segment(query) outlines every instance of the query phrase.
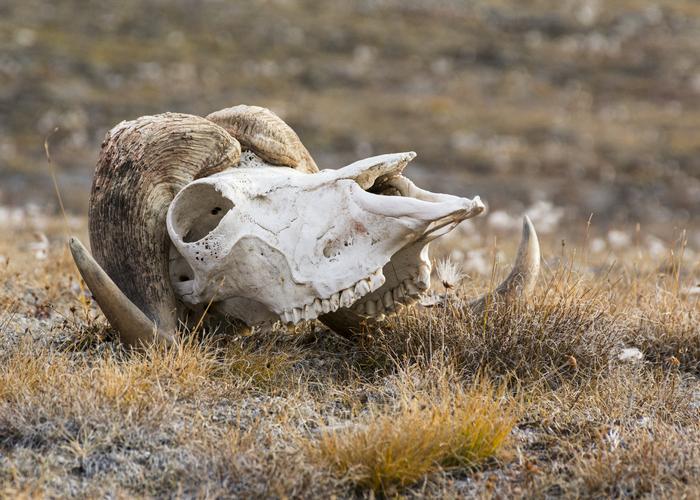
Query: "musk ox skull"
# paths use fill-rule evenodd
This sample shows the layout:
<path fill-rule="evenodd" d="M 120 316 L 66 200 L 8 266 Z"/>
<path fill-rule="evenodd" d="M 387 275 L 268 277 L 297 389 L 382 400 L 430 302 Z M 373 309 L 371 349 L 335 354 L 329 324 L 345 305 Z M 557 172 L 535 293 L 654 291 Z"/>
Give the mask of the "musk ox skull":
<path fill-rule="evenodd" d="M 399 286 L 405 281 L 406 294 L 430 287 L 430 261 L 422 250 L 434 236 L 437 228 L 454 225 L 481 212 L 484 207 L 481 201 L 427 192 L 418 189 L 400 173 L 415 153 L 385 155 L 363 160 L 337 170 L 326 170 L 310 175 L 291 169 L 275 168 L 251 154 L 244 156 L 238 167 L 189 183 L 170 204 L 167 219 L 168 232 L 177 252 L 185 262 L 171 262 L 171 279 L 177 295 L 190 304 L 217 303 L 216 309 L 251 324 L 280 319 L 290 323 L 314 319 L 342 308 L 357 308 L 366 303 L 365 296 L 380 297 L 393 292 L 385 284 L 403 294 Z M 411 248 L 419 250 L 408 258 L 402 258 L 402 251 Z"/>
<path fill-rule="evenodd" d="M 76 238 L 69 243 L 79 270 L 105 314 L 124 342 L 134 345 L 159 339 L 169 341 L 187 310 L 209 308 L 212 313 L 237 319 L 250 325 L 280 321 L 292 324 L 317 318 L 336 331 L 349 332 L 413 302 L 430 287 L 431 266 L 427 244 L 485 209 L 479 198 L 469 199 L 422 190 L 401 174 L 415 153 L 388 154 L 362 160 L 336 170 L 319 170 L 293 130 L 268 109 L 238 105 L 204 117 L 168 113 L 122 123 L 110 131 L 104 143 L 95 175 L 90 201 L 89 228 L 94 260 Z M 525 219 L 522 243 L 512 273 L 492 295 L 506 300 L 532 290 L 539 270 L 539 247 L 532 223 Z M 473 302 L 475 308 L 484 303 L 484 298 Z"/>

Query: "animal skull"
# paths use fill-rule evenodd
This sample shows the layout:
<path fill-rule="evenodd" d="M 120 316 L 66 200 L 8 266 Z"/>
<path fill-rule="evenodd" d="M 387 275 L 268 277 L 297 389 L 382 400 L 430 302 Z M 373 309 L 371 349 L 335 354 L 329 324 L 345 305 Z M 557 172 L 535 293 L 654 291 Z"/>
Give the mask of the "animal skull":
<path fill-rule="evenodd" d="M 320 171 L 294 131 L 268 109 L 240 105 L 202 117 L 169 113 L 123 122 L 110 131 L 103 145 L 91 192 L 89 222 L 93 257 L 75 237 L 69 243 L 76 264 L 104 313 L 123 341 L 129 345 L 171 340 L 187 309 L 206 309 L 253 324 L 281 320 L 288 324 L 318 318 L 337 332 L 349 332 L 415 301 L 430 285 L 429 242 L 453 229 L 460 222 L 481 213 L 484 207 L 479 198 L 470 199 L 422 191 L 401 173 L 415 153 L 390 154 L 366 159 L 337 170 Z M 532 291 L 539 269 L 539 246 L 534 229 L 526 217 L 520 249 L 510 276 L 493 292 L 472 303 L 476 309 L 484 305 L 488 297 L 506 300 Z"/>
<path fill-rule="evenodd" d="M 431 266 L 427 250 L 427 242 L 466 219 L 481 213 L 485 207 L 477 196 L 474 200 L 420 190 L 400 174 L 416 153 L 389 154 L 362 160 L 340 169 L 307 174 L 291 169 L 275 168 L 248 152 L 237 167 L 190 183 L 175 198 L 168 211 L 167 224 L 169 235 L 183 261 L 176 258 L 171 263 L 171 281 L 181 300 L 194 305 L 215 302 L 217 310 L 251 324 L 280 319 L 288 324 L 314 319 L 342 308 L 352 308 L 372 316 L 379 314 L 373 303 L 387 295 L 388 301 L 407 302 L 419 292 L 429 288 Z"/>

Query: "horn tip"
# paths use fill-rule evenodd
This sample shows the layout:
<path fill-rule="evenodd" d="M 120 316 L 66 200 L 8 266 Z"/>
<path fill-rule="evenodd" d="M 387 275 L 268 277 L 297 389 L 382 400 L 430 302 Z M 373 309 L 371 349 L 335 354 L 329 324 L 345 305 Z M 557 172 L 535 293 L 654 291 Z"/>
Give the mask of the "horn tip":
<path fill-rule="evenodd" d="M 527 237 L 529 238 L 532 234 L 536 239 L 537 237 L 534 225 L 528 215 L 524 215 L 523 218 L 523 237 Z"/>
<path fill-rule="evenodd" d="M 68 244 L 72 255 L 75 261 L 84 260 L 88 253 L 87 249 L 77 237 L 71 236 L 69 239 Z"/>
<path fill-rule="evenodd" d="M 470 303 L 474 311 L 481 311 L 490 300 L 508 301 L 519 298 L 527 299 L 534 290 L 540 270 L 540 262 L 541 258 L 539 241 L 533 224 L 528 216 L 524 216 L 522 236 L 518 249 L 516 258 L 509 276 L 493 291 Z"/>
<path fill-rule="evenodd" d="M 514 271 L 521 275 L 523 291 L 528 295 L 534 287 L 539 274 L 541 257 L 539 241 L 534 225 L 529 217 L 526 214 L 523 218 L 523 227 L 522 238 L 518 252 L 518 257 L 516 260 Z"/>
<path fill-rule="evenodd" d="M 531 259 L 539 261 L 540 257 L 540 249 L 538 237 L 534 225 L 528 215 L 523 216 L 523 229 L 521 247 L 529 254 Z"/>

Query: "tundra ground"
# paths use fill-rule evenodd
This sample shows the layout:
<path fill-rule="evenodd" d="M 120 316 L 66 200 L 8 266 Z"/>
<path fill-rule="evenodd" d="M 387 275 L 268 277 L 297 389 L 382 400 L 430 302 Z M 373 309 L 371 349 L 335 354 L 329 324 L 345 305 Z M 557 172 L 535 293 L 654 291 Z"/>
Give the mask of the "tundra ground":
<path fill-rule="evenodd" d="M 432 306 L 410 310 L 355 339 L 344 339 L 315 324 L 250 334 L 223 329 L 186 334 L 176 348 L 129 352 L 119 345 L 98 309 L 81 288 L 65 244 L 63 221 L 28 217 L 0 239 L 0 497 L 78 496 L 145 497 L 367 497 L 371 496 L 582 497 L 616 496 L 690 498 L 700 496 L 700 330 L 697 259 L 683 237 L 662 244 L 641 234 L 619 232 L 600 239 L 593 228 L 575 243 L 543 235 L 544 272 L 531 300 L 474 315 L 464 301 L 486 289 L 507 269 L 517 239 L 513 233 L 476 238 L 468 231 L 487 231 L 482 222 L 433 247 L 433 256 L 449 255 L 470 277 L 461 280 L 444 267 L 432 277 L 439 295 Z M 74 219 L 69 230 L 85 239 L 85 220 Z"/>

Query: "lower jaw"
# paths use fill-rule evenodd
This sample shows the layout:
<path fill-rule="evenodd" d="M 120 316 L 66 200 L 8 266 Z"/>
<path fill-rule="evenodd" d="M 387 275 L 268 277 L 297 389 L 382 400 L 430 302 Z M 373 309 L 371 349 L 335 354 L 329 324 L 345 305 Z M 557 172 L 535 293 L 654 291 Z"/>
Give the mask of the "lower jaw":
<path fill-rule="evenodd" d="M 368 281 L 381 272 L 384 282 L 372 291 L 350 303 L 342 304 L 340 297 L 341 291 L 328 299 L 317 299 L 309 305 L 286 310 L 278 317 L 283 324 L 295 324 L 305 321 L 345 314 L 349 311 L 361 320 L 372 318 L 377 321 L 383 320 L 386 316 L 394 313 L 403 307 L 411 305 L 416 302 L 421 294 L 429 288 L 430 282 L 430 262 L 420 260 L 418 265 L 409 271 L 403 269 L 397 273 L 390 262 L 382 270 L 378 270 L 364 281 Z M 323 310 L 326 306 L 331 308 Z M 385 276 L 390 273 L 390 277 Z"/>
<path fill-rule="evenodd" d="M 342 308 L 333 313 L 322 315 L 318 319 L 336 333 L 350 337 L 362 332 L 364 328 L 380 322 L 407 307 L 411 306 L 416 303 L 421 295 L 429 289 L 430 282 L 429 277 L 430 265 L 426 260 L 420 259 L 418 266 L 414 265 L 411 270 L 403 269 L 400 275 L 396 272 L 393 278 L 387 278 L 387 282 L 377 291 L 369 294 L 348 308 Z M 420 279 L 420 264 L 427 266 L 427 279 Z"/>
<path fill-rule="evenodd" d="M 367 295 L 353 304 L 349 309 L 356 315 L 381 320 L 383 316 L 394 312 L 404 306 L 413 304 L 425 292 L 430 288 L 430 277 L 432 269 L 428 253 L 428 245 L 418 242 L 403 249 L 393 256 L 390 262 L 384 266 L 383 271 L 386 278 L 382 287 L 374 292 Z"/>
<path fill-rule="evenodd" d="M 385 316 L 393 313 L 405 306 L 411 305 L 417 301 L 421 293 L 427 289 L 427 288 L 409 278 L 404 280 L 380 294 L 373 293 L 363 300 L 360 300 L 349 309 L 356 314 L 365 318 L 371 318 L 379 321 L 383 320 Z"/>
<path fill-rule="evenodd" d="M 429 244 L 419 240 L 411 243 L 396 252 L 385 265 L 354 285 L 355 296 L 344 298 L 352 300 L 343 300 L 345 294 L 350 288 L 339 292 L 327 299 L 316 299 L 310 304 L 284 311 L 279 317 L 284 324 L 296 324 L 302 321 L 319 319 L 326 324 L 333 322 L 336 332 L 339 322 L 362 322 L 371 317 L 381 321 L 385 316 L 394 312 L 404 306 L 410 305 L 417 301 L 421 294 L 429 289 L 432 268 L 429 256 Z M 371 283 L 368 292 L 367 287 L 357 287 L 362 282 Z"/>

